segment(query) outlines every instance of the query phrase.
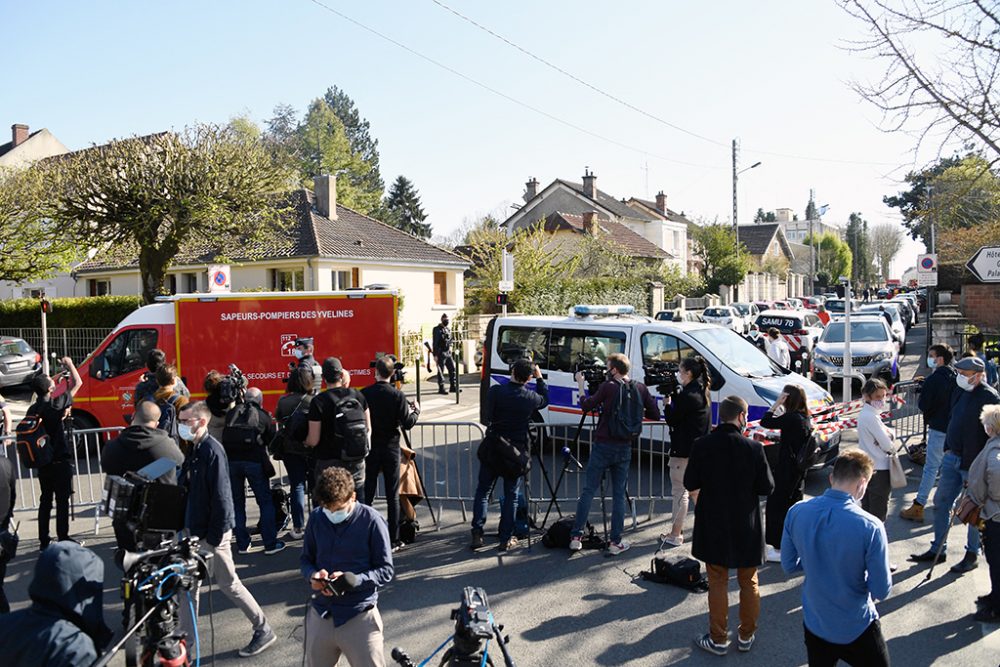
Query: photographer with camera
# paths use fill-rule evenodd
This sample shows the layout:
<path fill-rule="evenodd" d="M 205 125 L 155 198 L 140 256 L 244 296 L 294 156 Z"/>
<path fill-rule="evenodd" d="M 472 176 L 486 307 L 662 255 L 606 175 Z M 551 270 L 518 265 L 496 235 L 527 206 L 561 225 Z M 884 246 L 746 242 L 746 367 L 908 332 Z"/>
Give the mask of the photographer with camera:
<path fill-rule="evenodd" d="M 386 355 L 374 361 L 376 382 L 361 391 L 369 407 L 372 425 L 371 449 L 366 460 L 365 480 L 365 504 L 370 506 L 375 499 L 379 472 L 383 477 L 387 505 L 388 527 L 390 543 L 394 549 L 398 548 L 400 461 L 400 428 L 410 430 L 416 423 L 420 412 L 418 404 L 408 402 L 404 393 L 389 382 L 399 369 L 394 357 Z"/>
<path fill-rule="evenodd" d="M 29 591 L 32 603 L 29 608 L 4 616 L 0 628 L 0 646 L 2 650 L 2 664 L 6 667 L 78 667 L 92 664 L 112 637 L 112 632 L 104 623 L 103 608 L 104 566 L 100 558 L 92 551 L 72 542 L 61 542 L 49 546 L 38 558 Z"/>
<path fill-rule="evenodd" d="M 228 462 L 223 447 L 207 430 L 212 415 L 205 401 L 185 405 L 179 416 L 180 438 L 191 443 L 185 460 L 182 476 L 188 490 L 185 525 L 188 532 L 199 539 L 212 551 L 214 579 L 219 588 L 244 614 L 251 621 L 254 631 L 250 643 L 239 651 L 240 657 L 250 657 L 260 653 L 277 641 L 260 606 L 238 577 L 231 549 L 231 538 L 234 525 L 234 512 Z M 195 619 L 191 617 L 188 605 L 180 605 L 182 625 L 189 637 L 194 636 L 200 587 L 194 590 Z"/>
<path fill-rule="evenodd" d="M 514 535 L 514 516 L 518 482 L 523 472 L 512 473 L 514 467 L 504 453 L 517 452 L 522 459 L 530 456 L 529 434 L 528 429 L 532 414 L 548 405 L 548 388 L 537 365 L 522 357 L 511 366 L 510 382 L 492 386 L 487 393 L 484 412 L 487 424 L 487 431 L 477 453 L 480 461 L 479 477 L 473 505 L 472 536 L 471 549 L 483 547 L 483 531 L 486 521 L 489 493 L 498 478 L 503 479 L 503 497 L 499 530 L 499 551 L 506 551 L 518 544 Z M 536 385 L 534 391 L 525 386 L 533 377 Z"/>
<path fill-rule="evenodd" d="M 660 420 L 660 412 L 655 400 L 644 384 L 630 379 L 628 374 L 632 366 L 629 357 L 620 353 L 611 353 L 606 360 L 607 378 L 592 396 L 586 395 L 585 374 L 581 372 L 574 374 L 578 384 L 581 409 L 586 413 L 600 407 L 598 422 L 585 472 L 585 481 L 578 503 L 569 547 L 571 551 L 581 551 L 583 530 L 587 522 L 594 494 L 600 487 L 605 472 L 610 472 L 612 491 L 612 514 L 609 553 L 616 556 L 628 549 L 630 545 L 622 539 L 624 524 L 628 475 L 634 438 L 621 432 L 624 422 L 637 421 L 640 429 L 643 415 L 646 419 Z"/>
<path fill-rule="evenodd" d="M 134 393 L 134 405 L 138 406 L 143 400 L 152 399 L 158 388 L 162 385 L 158 382 L 157 373 L 166 363 L 166 355 L 162 349 L 154 348 L 147 357 L 146 364 L 148 370 L 136 386 Z M 176 392 L 187 398 L 191 397 L 189 391 L 182 381 L 178 378 L 175 385 Z"/>
<path fill-rule="evenodd" d="M 288 535 L 291 539 L 301 539 L 304 533 L 305 521 L 305 499 L 307 488 L 312 486 L 312 457 L 310 451 L 300 439 L 303 435 L 292 435 L 297 431 L 308 434 L 308 413 L 310 404 L 314 397 L 313 389 L 314 383 L 313 366 L 300 366 L 290 372 L 287 384 L 287 393 L 279 397 L 275 412 L 275 420 L 280 426 L 279 436 L 282 440 L 282 454 L 290 485 L 290 512 L 292 523 L 292 528 Z"/>
<path fill-rule="evenodd" d="M 391 581 L 394 569 L 386 522 L 374 509 L 357 501 L 351 474 L 343 468 L 331 466 L 317 476 L 315 492 L 316 508 L 311 512 L 306 529 L 300 563 L 301 572 L 314 592 L 306 611 L 304 648 L 307 666 L 335 665 L 343 654 L 352 667 L 384 667 L 382 620 L 377 607 L 378 589 Z"/>
<path fill-rule="evenodd" d="M 697 492 L 690 493 L 685 489 L 683 480 L 694 441 L 709 433 L 711 422 L 711 402 L 710 398 L 711 380 L 707 364 L 701 356 L 683 358 L 678 367 L 675 381 L 664 387 L 664 419 L 670 430 L 669 464 L 672 495 L 672 528 L 669 534 L 661 535 L 661 539 L 667 544 L 679 547 L 683 542 L 683 528 L 688 511 L 689 499 L 697 504 Z"/>

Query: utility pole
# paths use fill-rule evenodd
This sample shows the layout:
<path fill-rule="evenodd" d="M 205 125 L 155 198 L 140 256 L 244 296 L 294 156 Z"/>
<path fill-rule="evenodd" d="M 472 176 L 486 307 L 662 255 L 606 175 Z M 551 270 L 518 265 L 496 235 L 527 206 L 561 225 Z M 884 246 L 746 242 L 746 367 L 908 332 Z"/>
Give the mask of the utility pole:
<path fill-rule="evenodd" d="M 936 286 L 927 286 L 926 332 L 926 347 L 930 347 L 934 342 L 932 339 L 932 327 L 931 320 L 936 293 Z M 933 210 L 933 186 L 928 186 L 928 220 L 930 227 L 930 253 L 936 253 L 936 240 Z"/>
<path fill-rule="evenodd" d="M 737 139 L 732 139 L 732 185 L 733 189 L 732 206 L 733 211 L 732 216 L 732 221 L 735 243 L 735 255 L 738 262 L 739 257 L 739 239 L 737 210 L 738 206 L 737 199 L 737 191 L 738 175 L 737 168 L 738 152 Z M 733 285 L 733 302 L 739 301 L 739 285 Z"/>
<path fill-rule="evenodd" d="M 810 249 L 810 295 L 815 294 L 816 274 L 816 239 L 814 233 L 813 220 L 811 216 L 808 221 L 809 225 Z M 810 188 L 810 201 L 814 201 L 814 190 Z"/>

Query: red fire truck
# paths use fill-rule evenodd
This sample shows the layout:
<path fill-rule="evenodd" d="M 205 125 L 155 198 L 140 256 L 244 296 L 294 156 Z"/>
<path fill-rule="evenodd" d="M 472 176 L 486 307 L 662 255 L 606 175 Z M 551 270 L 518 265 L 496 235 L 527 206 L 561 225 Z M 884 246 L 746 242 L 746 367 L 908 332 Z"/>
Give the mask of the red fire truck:
<path fill-rule="evenodd" d="M 317 362 L 328 356 L 338 356 L 352 377 L 352 386 L 363 387 L 374 382 L 370 362 L 382 354 L 399 355 L 398 304 L 396 292 L 379 289 L 338 292 L 185 294 L 162 298 L 156 303 L 139 308 L 124 319 L 86 359 L 79 369 L 85 383 L 74 400 L 73 417 L 77 428 L 122 426 L 133 412 L 134 390 L 146 370 L 146 357 L 156 347 L 166 351 L 168 362 L 175 364 L 195 398 L 203 398 L 202 381 L 212 368 L 226 375 L 231 363 L 241 370 L 251 386 L 259 387 L 265 395 L 265 407 L 273 412 L 278 396 L 285 392 L 283 380 L 287 377 L 295 338 L 313 337 Z"/>

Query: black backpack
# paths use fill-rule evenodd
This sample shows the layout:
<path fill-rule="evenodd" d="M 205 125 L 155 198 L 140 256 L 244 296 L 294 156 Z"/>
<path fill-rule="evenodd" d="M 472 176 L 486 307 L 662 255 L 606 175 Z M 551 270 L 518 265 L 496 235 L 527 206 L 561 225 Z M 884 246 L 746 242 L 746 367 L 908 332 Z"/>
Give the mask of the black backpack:
<path fill-rule="evenodd" d="M 644 407 L 640 391 L 634 381 L 629 381 L 619 386 L 617 399 L 612 405 L 608 420 L 609 435 L 613 438 L 623 440 L 633 440 L 641 436 L 644 413 Z"/>
<path fill-rule="evenodd" d="M 157 427 L 165 432 L 178 443 L 180 439 L 178 429 L 178 425 L 176 404 L 180 397 L 178 394 L 173 394 L 165 400 L 156 402 L 161 412 Z"/>
<path fill-rule="evenodd" d="M 332 440 L 335 450 L 339 452 L 338 459 L 345 462 L 354 462 L 363 460 L 368 454 L 370 447 L 365 416 L 365 410 L 354 391 L 339 399 L 335 394 L 328 392 L 331 403 L 330 408 L 334 414 L 333 425 L 334 431 Z"/>
<path fill-rule="evenodd" d="M 228 456 L 235 460 L 254 460 L 259 453 L 258 448 L 262 445 L 261 436 L 260 419 L 256 405 L 251 403 L 242 403 L 234 407 L 226 414 L 225 423 L 222 434 L 222 444 Z"/>
<path fill-rule="evenodd" d="M 38 413 L 38 407 L 35 403 L 28 410 L 24 418 L 20 421 L 15 430 L 17 455 L 20 461 L 27 468 L 35 469 L 43 467 L 51 463 L 55 459 L 42 418 Z"/>
<path fill-rule="evenodd" d="M 665 554 L 658 554 L 651 562 L 651 567 L 649 571 L 644 571 L 640 573 L 643 579 L 650 581 L 675 585 L 696 592 L 707 592 L 708 588 L 707 580 L 701 572 L 701 565 L 699 561 L 683 555 L 669 556 Z"/>
<path fill-rule="evenodd" d="M 273 440 L 268 446 L 268 450 L 276 460 L 282 460 L 284 455 L 289 453 L 304 457 L 311 456 L 312 452 L 310 448 L 305 447 L 304 441 L 308 435 L 308 414 L 309 406 L 306 401 L 307 395 L 303 395 L 295 409 L 288 415 L 276 422 L 276 430 Z"/>
<path fill-rule="evenodd" d="M 815 432 L 812 432 L 806 441 L 800 448 L 795 458 L 795 466 L 798 473 L 803 474 L 807 473 L 810 469 L 818 460 L 820 449 L 820 444 L 816 436 Z"/>
<path fill-rule="evenodd" d="M 548 548 L 568 549 L 570 544 L 572 529 L 575 522 L 575 516 L 567 515 L 557 520 L 547 529 L 542 538 L 542 544 Z M 587 522 L 581 540 L 584 547 L 590 549 L 603 547 L 603 541 L 597 536 L 595 528 Z"/>

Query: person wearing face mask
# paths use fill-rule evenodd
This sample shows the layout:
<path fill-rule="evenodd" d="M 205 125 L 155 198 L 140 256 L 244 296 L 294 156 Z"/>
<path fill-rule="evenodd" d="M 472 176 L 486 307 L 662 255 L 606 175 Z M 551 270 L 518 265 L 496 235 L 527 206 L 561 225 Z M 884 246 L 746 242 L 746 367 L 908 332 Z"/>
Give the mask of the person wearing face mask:
<path fill-rule="evenodd" d="M 941 466 L 941 474 L 934 500 L 934 537 L 929 549 L 925 553 L 911 555 L 910 560 L 917 562 L 942 562 L 946 559 L 947 536 L 951 523 L 952 508 L 963 489 L 972 462 L 985 446 L 987 437 L 979 420 L 984 406 L 1000 404 L 1000 397 L 994 389 L 985 383 L 986 367 L 980 357 L 962 357 L 955 365 L 957 390 L 952 398 L 951 414 L 947 429 Z M 952 566 L 951 571 L 960 574 L 970 571 L 978 566 L 978 554 L 980 547 L 980 534 L 977 526 L 969 525 L 967 531 L 966 553 L 962 561 Z M 937 554 L 938 546 L 942 547 L 939 558 Z"/>
<path fill-rule="evenodd" d="M 253 625 L 253 633 L 249 644 L 238 651 L 241 658 L 259 654 L 277 641 L 262 609 L 238 576 L 232 554 L 231 540 L 235 517 L 228 462 L 222 444 L 208 433 L 208 428 L 211 412 L 206 403 L 200 401 L 185 405 L 180 411 L 178 428 L 181 439 L 189 443 L 181 477 L 188 491 L 185 524 L 185 530 L 201 541 L 201 545 L 211 551 L 213 557 L 210 562 L 216 585 L 244 614 Z M 194 618 L 188 604 L 179 605 L 181 630 L 193 638 L 199 605 L 200 584 L 194 591 Z"/>
<path fill-rule="evenodd" d="M 951 397 L 956 388 L 956 372 L 951 365 L 954 356 L 950 346 L 942 344 L 930 346 L 927 358 L 927 365 L 931 371 L 920 387 L 918 405 L 927 426 L 926 447 L 926 455 L 920 485 L 912 505 L 900 512 L 900 517 L 907 520 L 922 522 L 924 518 L 924 510 L 931 491 L 936 484 L 944 452 L 944 444 L 951 412 Z"/>
<path fill-rule="evenodd" d="M 442 314 L 440 324 L 434 327 L 432 331 L 432 350 L 437 368 L 438 393 L 443 395 L 449 392 L 455 393 L 459 391 L 455 365 L 452 353 L 453 338 L 449 326 L 449 319 L 447 314 Z M 444 370 L 448 371 L 450 389 L 446 392 L 444 384 Z"/>
<path fill-rule="evenodd" d="M 984 522 L 983 535 L 985 557 L 988 563 L 991 586 L 991 593 L 978 597 L 975 618 L 979 622 L 994 623 L 1000 622 L 1000 406 L 993 405 L 984 407 L 980 418 L 985 432 L 989 439 L 983 450 L 973 461 L 970 467 L 968 478 L 968 495 L 980 508 L 980 519 Z"/>
<path fill-rule="evenodd" d="M 889 468 L 889 456 L 895 452 L 894 431 L 882 423 L 881 414 L 889 409 L 885 398 L 888 392 L 886 384 L 881 379 L 874 378 L 867 380 L 862 389 L 862 397 L 864 404 L 858 416 L 857 431 L 859 448 L 873 460 L 874 472 L 862 501 L 862 508 L 883 522 L 886 519 L 891 488 Z"/>
<path fill-rule="evenodd" d="M 304 650 L 307 666 L 335 665 L 343 654 L 352 667 L 384 667 L 382 621 L 377 606 L 379 589 L 392 581 L 394 569 L 387 523 L 376 510 L 357 501 L 352 475 L 341 467 L 325 468 L 317 478 L 314 496 L 317 507 L 310 513 L 300 558 L 300 570 L 314 592 L 306 613 Z M 335 597 L 328 588 L 328 581 L 342 578 L 348 590 Z"/>
<path fill-rule="evenodd" d="M 781 565 L 786 574 L 805 573 L 802 589 L 803 624 L 809 665 L 835 665 L 839 659 L 852 665 L 889 666 L 890 660 L 887 645 L 882 634 L 875 600 L 884 600 L 890 595 L 892 584 L 885 528 L 883 523 L 861 509 L 858 502 L 865 494 L 874 469 L 872 459 L 861 450 L 843 452 L 836 460 L 830 478 L 831 487 L 821 496 L 796 504 L 789 510 L 784 526 L 781 548 Z"/>
<path fill-rule="evenodd" d="M 290 364 L 291 371 L 297 368 L 308 368 L 312 371 L 314 384 L 312 388 L 314 393 L 318 392 L 321 388 L 322 377 L 321 376 L 321 367 L 314 357 L 314 339 L 311 337 L 301 337 L 295 339 L 291 354 L 298 360 L 294 364 Z"/>
<path fill-rule="evenodd" d="M 789 349 L 780 332 L 776 327 L 770 327 L 767 333 L 766 348 L 766 352 L 769 358 L 774 361 L 783 368 L 787 369 L 791 368 L 790 354 Z"/>
<path fill-rule="evenodd" d="M 708 434 L 711 420 L 710 407 L 710 394 L 711 380 L 707 365 L 701 356 L 687 357 L 680 362 L 677 374 L 681 388 L 678 393 L 665 397 L 664 418 L 670 430 L 669 464 L 672 495 L 672 532 L 660 535 L 662 542 L 679 547 L 683 542 L 683 529 L 688 510 L 689 499 L 697 503 L 697 493 L 689 494 L 684 487 L 684 473 L 687 467 L 692 445 L 696 439 Z"/>

